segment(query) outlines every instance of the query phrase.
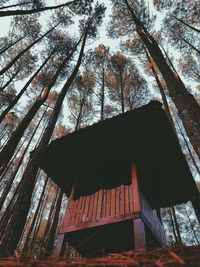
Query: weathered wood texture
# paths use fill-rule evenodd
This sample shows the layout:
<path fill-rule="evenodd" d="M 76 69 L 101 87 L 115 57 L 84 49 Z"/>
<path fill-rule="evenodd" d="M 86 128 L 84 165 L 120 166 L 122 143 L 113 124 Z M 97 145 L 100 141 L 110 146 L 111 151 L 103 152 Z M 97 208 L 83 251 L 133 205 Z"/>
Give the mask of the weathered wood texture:
<path fill-rule="evenodd" d="M 134 207 L 133 185 L 131 184 L 129 185 L 121 185 L 118 187 L 110 189 L 102 189 L 91 195 L 86 196 L 82 196 L 78 199 L 74 200 L 70 200 L 66 211 L 66 215 L 64 221 L 61 232 L 67 232 L 101 225 L 119 221 L 127 219 L 133 219 L 138 217 L 138 210 L 135 212 Z"/>
<path fill-rule="evenodd" d="M 142 210 L 141 213 L 141 217 L 145 223 L 149 228 L 158 241 L 163 247 L 167 245 L 166 243 L 166 239 L 163 226 L 162 225 L 159 219 L 156 214 L 151 208 L 149 204 L 143 195 L 141 193 L 140 197 L 141 201 L 141 206 Z"/>

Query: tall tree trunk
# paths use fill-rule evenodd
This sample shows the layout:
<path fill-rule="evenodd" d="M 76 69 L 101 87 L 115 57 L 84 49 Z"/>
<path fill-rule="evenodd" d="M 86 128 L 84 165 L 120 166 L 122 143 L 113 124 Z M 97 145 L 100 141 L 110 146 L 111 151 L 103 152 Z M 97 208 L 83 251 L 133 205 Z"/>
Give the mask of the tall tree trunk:
<path fill-rule="evenodd" d="M 62 200 L 63 194 L 61 190 L 60 190 L 56 204 L 55 208 L 55 212 L 51 225 L 50 230 L 48 235 L 48 239 L 46 244 L 46 248 L 49 253 L 50 255 L 52 251 L 53 250 L 55 237 L 57 228 L 58 226 L 60 210 L 61 210 Z"/>
<path fill-rule="evenodd" d="M 125 112 L 124 101 L 124 95 L 123 80 L 122 73 L 120 73 L 120 89 L 121 103 L 121 108 L 123 114 Z"/>
<path fill-rule="evenodd" d="M 2 54 L 10 48 L 16 44 L 20 41 L 26 37 L 24 36 L 22 37 L 21 37 L 15 41 L 8 45 L 7 45 L 1 49 L 0 50 L 0 56 Z"/>
<path fill-rule="evenodd" d="M 4 90 L 13 80 L 18 74 L 19 73 L 21 69 L 17 69 L 17 70 L 7 82 L 1 87 L 0 88 L 0 92 Z"/>
<path fill-rule="evenodd" d="M 138 19 L 135 14 L 131 6 L 129 5 L 128 0 L 123 0 L 126 5 L 136 26 L 136 30 L 148 50 L 150 54 L 160 71 L 165 81 L 171 97 L 179 113 L 181 119 L 186 130 L 188 136 L 199 158 L 200 158 L 200 142 L 199 138 L 200 126 L 200 108 L 198 104 L 192 95 L 188 92 L 183 83 L 177 80 L 176 76 L 167 63 L 157 43 L 144 26 Z"/>
<path fill-rule="evenodd" d="M 181 35 L 181 39 L 186 43 L 194 50 L 199 54 L 200 54 L 200 50 L 196 48 L 193 44 L 188 41 L 182 36 Z"/>
<path fill-rule="evenodd" d="M 52 6 L 43 7 L 35 9 L 25 10 L 14 10 L 0 11 L 0 17 L 8 16 L 19 15 L 24 15 L 36 13 L 49 10 L 57 9 L 62 7 L 69 6 L 75 2 L 76 1 L 70 1 L 68 2 L 63 4 Z"/>
<path fill-rule="evenodd" d="M 11 160 L 0 176 L 0 181 L 3 180 L 7 172 L 10 168 L 14 162 L 16 156 L 19 152 L 28 138 L 28 134 L 27 136 L 19 146 L 16 151 Z"/>
<path fill-rule="evenodd" d="M 26 147 L 21 156 L 17 166 L 13 173 L 7 182 L 7 183 L 2 194 L 0 198 L 0 211 L 6 198 L 9 193 L 10 189 L 11 189 L 12 185 L 17 173 L 18 173 L 19 168 L 20 168 L 23 161 L 25 155 L 35 134 L 39 127 L 42 120 L 43 119 L 46 112 L 46 109 L 45 111 L 41 117 L 31 136 Z"/>
<path fill-rule="evenodd" d="M 174 221 L 174 224 L 176 231 L 178 239 L 178 243 L 181 244 L 182 244 L 182 240 L 179 228 L 179 226 L 176 215 L 174 206 L 172 207 L 171 208 Z"/>
<path fill-rule="evenodd" d="M 44 104 L 48 97 L 49 93 L 51 89 L 54 85 L 61 71 L 64 67 L 65 65 L 72 56 L 76 49 L 76 46 L 66 58 L 65 58 L 56 71 L 49 84 L 48 87 L 49 88 L 45 87 L 43 91 L 29 110 L 28 112 L 24 118 L 18 126 L 3 149 L 0 153 L 0 173 L 3 173 L 2 172 L 11 158 L 20 140 L 29 124 L 36 114 L 41 106 Z"/>
<path fill-rule="evenodd" d="M 100 91 L 101 97 L 101 113 L 100 120 L 103 121 L 104 119 L 104 108 L 105 94 L 105 72 L 103 67 L 102 79 L 101 92 Z"/>
<path fill-rule="evenodd" d="M 38 216 L 42 201 L 42 200 L 44 196 L 44 192 L 45 192 L 48 181 L 49 180 L 47 176 L 45 179 L 45 180 L 42 191 L 39 198 L 36 210 L 35 209 L 34 213 L 31 223 L 30 228 L 27 230 L 26 237 L 25 241 L 23 245 L 23 252 L 24 254 L 27 250 L 28 244 L 30 241 L 31 234 L 34 228 L 36 221 L 37 216 Z"/>
<path fill-rule="evenodd" d="M 15 105 L 19 100 L 26 90 L 33 80 L 38 74 L 41 70 L 46 64 L 53 54 L 54 54 L 55 50 L 53 50 L 45 60 L 42 64 L 37 70 L 30 78 L 26 83 L 24 86 L 14 99 L 2 113 L 0 116 L 0 123 L 1 123 L 7 114 Z"/>
<path fill-rule="evenodd" d="M 198 196 L 194 196 L 191 201 L 193 208 L 195 212 L 195 214 L 199 223 L 200 226 L 200 194 L 199 192 Z"/>
<path fill-rule="evenodd" d="M 168 208 L 168 212 L 170 219 L 170 223 L 172 227 L 172 230 L 175 241 L 175 243 L 178 243 L 178 238 L 176 233 L 173 219 L 172 214 L 172 212 L 170 208 Z"/>
<path fill-rule="evenodd" d="M 81 121 L 82 111 L 85 100 L 85 95 L 83 99 L 81 99 L 81 103 L 78 116 L 76 120 L 76 123 L 74 131 L 78 130 L 80 127 Z"/>
<path fill-rule="evenodd" d="M 41 223 L 45 209 L 48 196 L 49 195 L 45 195 L 43 199 L 41 200 L 43 200 L 39 209 L 38 215 L 36 221 L 35 225 L 34 226 L 33 232 L 30 244 L 30 253 L 33 250 L 35 242 L 37 239 L 40 228 Z"/>
<path fill-rule="evenodd" d="M 195 31 L 199 33 L 200 33 L 200 30 L 188 24 L 182 20 L 183 19 L 178 18 L 172 14 L 171 14 L 173 18 L 174 18 L 186 26 Z"/>
<path fill-rule="evenodd" d="M 49 212 L 47 222 L 43 236 L 44 238 L 43 242 L 44 246 L 48 239 L 48 235 L 50 231 L 51 225 L 54 218 L 56 208 L 57 204 L 58 196 L 59 198 L 59 192 L 60 190 L 57 186 L 55 196 L 52 202 L 50 211 Z"/>
<path fill-rule="evenodd" d="M 159 89 L 163 103 L 165 112 L 175 132 L 176 132 L 175 129 L 174 123 L 173 121 L 169 107 L 165 93 L 162 83 L 161 83 L 157 73 L 155 69 L 152 61 L 145 47 L 144 48 L 145 52 L 148 60 L 150 64 L 151 68 L 152 71 L 154 76 Z"/>
<path fill-rule="evenodd" d="M 21 183 L 17 200 L 14 207 L 12 215 L 10 219 L 9 225 L 7 225 L 6 234 L 6 242 L 3 242 L 7 251 L 12 254 L 17 245 L 26 222 L 27 215 L 29 211 L 31 203 L 31 198 L 34 187 L 35 182 L 35 178 L 39 168 L 39 159 L 44 149 L 48 144 L 49 142 L 58 118 L 62 105 L 62 104 L 70 86 L 75 78 L 78 72 L 82 59 L 88 32 L 88 29 L 87 29 L 84 36 L 79 54 L 76 65 L 73 71 L 65 84 L 62 89 L 59 95 L 47 127 L 36 150 L 32 154 L 22 178 L 22 182 Z"/>
<path fill-rule="evenodd" d="M 188 151 L 190 157 L 196 170 L 199 175 L 200 175 L 200 172 L 199 167 L 198 167 L 193 155 L 188 142 L 185 137 L 185 135 L 184 135 L 178 122 L 177 120 L 176 123 L 177 124 L 179 129 L 179 133 L 180 133 L 184 141 Z"/>
<path fill-rule="evenodd" d="M 200 244 L 196 234 L 193 226 L 189 216 L 186 208 L 185 207 L 184 205 L 184 209 L 189 222 L 191 230 L 193 234 L 194 238 L 196 242 L 196 245 L 199 245 Z"/>
<path fill-rule="evenodd" d="M 10 8 L 21 6 L 25 6 L 27 4 L 32 4 L 32 2 L 22 2 L 24 3 L 15 4 L 6 6 L 0 7 L 0 10 Z"/>
<path fill-rule="evenodd" d="M 34 42 L 29 45 L 18 54 L 14 58 L 14 59 L 9 62 L 4 68 L 0 70 L 0 75 L 4 74 L 7 70 L 13 66 L 19 58 L 35 45 L 37 43 L 45 37 L 57 27 L 60 23 L 58 23 L 53 27 L 40 37 L 34 41 Z"/>

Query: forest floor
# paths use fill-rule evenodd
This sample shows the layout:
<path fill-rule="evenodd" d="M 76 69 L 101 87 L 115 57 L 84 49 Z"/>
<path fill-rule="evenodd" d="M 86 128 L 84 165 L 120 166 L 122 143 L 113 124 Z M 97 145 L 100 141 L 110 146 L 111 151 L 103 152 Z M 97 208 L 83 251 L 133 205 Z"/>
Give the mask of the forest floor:
<path fill-rule="evenodd" d="M 200 266 L 200 246 L 193 247 L 189 247 L 183 246 L 179 247 L 170 247 L 162 249 L 160 248 L 152 250 L 143 251 L 137 250 L 121 253 L 111 254 L 104 256 L 106 257 L 88 259 L 80 257 L 66 258 L 54 258 L 50 257 L 38 259 L 30 258 L 29 259 L 13 258 L 0 259 L 0 267 L 22 267 L 47 267 L 45 266 L 54 267 L 58 266 L 60 267 L 77 266 L 75 267 L 90 266 L 129 266 L 153 267 L 184 266 L 189 266 L 195 267 Z"/>

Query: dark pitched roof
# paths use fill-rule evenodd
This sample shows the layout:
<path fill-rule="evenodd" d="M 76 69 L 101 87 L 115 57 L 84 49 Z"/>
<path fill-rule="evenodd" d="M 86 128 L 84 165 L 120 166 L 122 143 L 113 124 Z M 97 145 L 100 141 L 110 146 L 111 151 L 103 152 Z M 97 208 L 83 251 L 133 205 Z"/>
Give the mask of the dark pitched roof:
<path fill-rule="evenodd" d="M 136 161 L 138 172 L 139 184 L 153 208 L 168 206 L 188 201 L 198 193 L 195 183 L 176 137 L 170 124 L 162 108 L 162 104 L 157 101 L 152 101 L 144 106 L 87 127 L 57 139 L 50 144 L 44 152 L 40 160 L 41 168 L 69 195 L 74 179 L 78 181 L 80 194 L 82 192 L 89 194 L 97 188 L 103 186 L 107 188 L 122 182 L 127 184 L 130 174 L 130 167 L 132 160 Z"/>

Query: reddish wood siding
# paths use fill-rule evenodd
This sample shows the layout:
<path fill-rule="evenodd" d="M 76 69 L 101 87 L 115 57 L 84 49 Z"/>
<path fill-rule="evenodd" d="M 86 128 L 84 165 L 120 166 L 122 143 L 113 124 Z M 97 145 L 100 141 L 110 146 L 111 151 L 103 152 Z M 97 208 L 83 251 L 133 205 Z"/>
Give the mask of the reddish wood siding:
<path fill-rule="evenodd" d="M 133 188 L 132 184 L 128 185 L 122 185 L 116 188 L 110 189 L 102 189 L 91 195 L 83 196 L 76 200 L 70 200 L 67 208 L 66 215 L 67 221 L 65 218 L 63 228 L 67 231 L 67 228 L 72 226 L 95 222 L 101 221 L 112 217 L 121 216 L 125 214 L 129 214 L 134 212 L 133 208 L 134 206 L 133 199 L 134 201 L 133 192 Z"/>

